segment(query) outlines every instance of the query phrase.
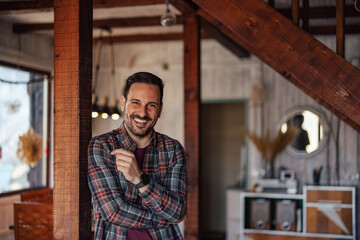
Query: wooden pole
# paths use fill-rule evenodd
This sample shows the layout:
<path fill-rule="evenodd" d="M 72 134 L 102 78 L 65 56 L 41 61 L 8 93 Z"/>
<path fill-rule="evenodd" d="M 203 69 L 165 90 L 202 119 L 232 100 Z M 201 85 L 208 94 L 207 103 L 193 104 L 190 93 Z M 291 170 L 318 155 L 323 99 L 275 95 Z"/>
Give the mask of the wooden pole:
<path fill-rule="evenodd" d="M 344 57 L 345 40 L 344 31 L 344 24 L 345 20 L 344 11 L 344 4 L 345 6 L 344 0 L 337 0 L 336 5 L 336 48 L 337 54 L 341 56 L 342 57 Z"/>
<path fill-rule="evenodd" d="M 91 89 L 92 67 L 92 0 L 54 0 L 54 7 L 54 106 L 54 239 L 91 239 L 91 218 L 90 195 L 87 183 L 87 146 L 91 138 Z"/>
<path fill-rule="evenodd" d="M 302 19 L 303 21 L 302 25 L 304 30 L 308 32 L 309 30 L 309 0 L 303 0 L 303 19 Z"/>
<path fill-rule="evenodd" d="M 200 132 L 199 128 L 200 120 L 200 30 L 199 21 L 196 16 L 191 16 L 184 19 L 184 77 L 185 99 L 185 149 L 187 156 L 187 167 L 189 182 L 188 204 L 187 215 L 185 222 L 185 236 L 186 240 L 195 240 L 199 239 L 199 176 L 200 142 Z"/>
<path fill-rule="evenodd" d="M 299 26 L 299 0 L 292 0 L 292 18 L 294 23 Z"/>

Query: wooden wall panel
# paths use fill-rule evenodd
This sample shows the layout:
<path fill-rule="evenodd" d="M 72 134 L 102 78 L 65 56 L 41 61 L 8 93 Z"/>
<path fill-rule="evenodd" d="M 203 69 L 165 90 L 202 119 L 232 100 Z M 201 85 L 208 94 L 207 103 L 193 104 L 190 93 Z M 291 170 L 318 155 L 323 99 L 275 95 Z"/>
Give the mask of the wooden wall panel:
<path fill-rule="evenodd" d="M 92 65 L 92 1 L 84 0 L 77 1 L 67 0 L 54 0 L 54 7 L 54 92 L 54 239 L 91 239 L 91 218 L 90 195 L 87 183 L 87 146 L 91 137 L 91 87 Z"/>
<path fill-rule="evenodd" d="M 185 220 L 185 236 L 187 240 L 199 239 L 199 164 L 200 152 L 199 143 L 200 133 L 199 129 L 200 117 L 200 40 L 200 33 L 199 20 L 195 15 L 184 19 L 184 73 L 185 107 L 185 149 L 187 156 L 187 167 L 189 182 L 188 204 L 187 217 Z"/>

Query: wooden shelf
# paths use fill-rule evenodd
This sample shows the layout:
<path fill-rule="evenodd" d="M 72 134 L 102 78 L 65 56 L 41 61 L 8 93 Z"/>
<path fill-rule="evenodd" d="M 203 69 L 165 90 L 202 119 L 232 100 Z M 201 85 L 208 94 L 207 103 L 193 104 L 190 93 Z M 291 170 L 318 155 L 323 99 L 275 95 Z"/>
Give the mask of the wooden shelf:
<path fill-rule="evenodd" d="M 252 193 L 229 189 L 227 195 L 228 208 L 227 225 L 228 227 L 227 240 L 241 239 L 245 239 L 245 236 L 254 240 L 258 239 L 265 240 L 288 240 L 290 236 L 294 240 L 316 240 L 321 239 L 325 240 L 342 239 L 355 239 L 356 233 L 355 202 L 355 187 L 327 186 L 305 186 L 302 194 L 270 193 Z M 288 203 L 295 202 L 288 210 L 295 214 L 296 222 L 292 222 L 292 231 L 285 231 L 279 230 L 279 220 L 280 212 L 277 212 L 278 203 L 285 199 Z M 270 219 L 263 219 L 268 223 L 264 223 L 264 229 L 257 229 L 258 225 L 251 223 L 255 218 L 252 214 L 258 214 L 251 211 L 252 202 L 258 200 L 260 205 L 253 205 L 263 207 L 262 211 L 270 211 L 262 214 Z M 331 218 L 331 214 L 335 211 L 340 217 L 340 223 L 335 223 Z M 297 224 L 295 229 L 293 224 Z M 300 220 L 301 227 L 298 225 Z"/>

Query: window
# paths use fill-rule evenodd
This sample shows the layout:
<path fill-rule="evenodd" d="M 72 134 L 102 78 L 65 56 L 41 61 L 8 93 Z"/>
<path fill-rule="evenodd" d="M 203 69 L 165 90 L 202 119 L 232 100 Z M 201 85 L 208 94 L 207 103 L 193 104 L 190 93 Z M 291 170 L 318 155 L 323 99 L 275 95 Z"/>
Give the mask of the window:
<path fill-rule="evenodd" d="M 48 173 L 48 163 L 49 109 L 49 89 L 48 74 L 46 73 L 30 69 L 15 67 L 9 64 L 0 63 L 0 193 L 15 191 L 31 188 L 47 186 Z M 26 140 L 26 145 L 19 145 L 19 142 L 24 143 L 24 135 L 33 137 L 38 136 L 38 144 L 34 145 L 32 141 Z M 34 153 L 39 152 L 38 157 L 32 158 L 30 153 Z M 29 164 L 29 159 L 35 160 L 34 164 Z M 35 146 L 39 146 L 39 150 L 36 150 Z M 19 140 L 22 135 L 22 141 Z"/>

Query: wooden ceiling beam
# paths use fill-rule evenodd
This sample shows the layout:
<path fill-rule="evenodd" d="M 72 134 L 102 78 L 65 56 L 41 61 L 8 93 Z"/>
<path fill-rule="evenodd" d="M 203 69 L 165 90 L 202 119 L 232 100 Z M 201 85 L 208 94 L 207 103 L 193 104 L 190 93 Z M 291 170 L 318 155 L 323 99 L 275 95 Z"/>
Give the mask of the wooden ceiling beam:
<path fill-rule="evenodd" d="M 127 35 L 117 36 L 107 37 L 103 37 L 103 43 L 108 43 L 113 40 L 113 43 L 121 43 L 138 42 L 142 42 L 161 41 L 165 41 L 182 40 L 183 36 L 183 33 L 167 33 L 165 34 L 145 34 Z M 98 36 L 97 37 L 93 39 L 93 44 L 96 44 L 99 40 Z"/>
<path fill-rule="evenodd" d="M 8 0 L 10 1 L 0 1 L 0 12 L 17 11 L 31 10 L 52 9 L 54 5 L 54 1 L 50 0 L 26 1 L 27 0 L 19 1 L 14 1 Z M 138 6 L 160 4 L 165 4 L 165 0 L 109 0 L 93 0 L 93 8 L 102 8 L 121 7 Z M 179 0 L 173 0 L 176 1 L 181 1 Z"/>
<path fill-rule="evenodd" d="M 183 34 L 184 33 L 181 32 L 177 33 L 172 33 L 146 34 L 124 35 L 108 37 L 103 37 L 103 43 L 108 43 L 111 41 L 114 43 L 127 43 L 142 42 L 163 41 L 178 41 L 183 40 Z M 207 33 L 203 31 L 201 33 L 201 39 L 211 39 L 212 37 Z M 96 44 L 99 40 L 98 36 L 97 38 L 93 38 L 93 44 Z"/>
<path fill-rule="evenodd" d="M 136 27 L 153 26 L 161 26 L 160 21 L 161 16 L 155 16 L 151 17 L 146 17 L 124 18 L 105 19 L 97 20 L 93 20 L 93 27 L 94 29 L 103 27 L 116 28 Z M 34 24 L 13 24 L 13 32 L 21 34 L 22 33 L 40 32 L 43 31 L 53 30 L 53 23 L 36 23 Z M 177 15 L 177 25 L 182 24 L 183 20 L 182 15 Z"/>
<path fill-rule="evenodd" d="M 360 100 L 359 96 L 360 88 L 360 70 L 355 67 L 341 57 L 316 39 L 298 27 L 291 21 L 276 11 L 261 0 L 254 0 L 250 1 L 244 0 L 222 0 L 221 2 L 217 0 L 192 0 L 196 3 L 205 11 L 220 23 L 216 26 L 220 29 L 230 30 L 236 37 L 234 40 L 271 67 L 315 100 L 327 108 L 360 133 Z"/>

